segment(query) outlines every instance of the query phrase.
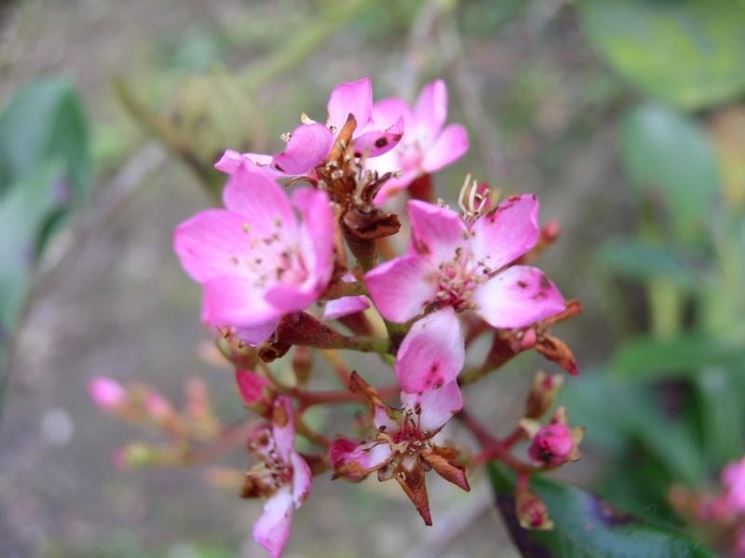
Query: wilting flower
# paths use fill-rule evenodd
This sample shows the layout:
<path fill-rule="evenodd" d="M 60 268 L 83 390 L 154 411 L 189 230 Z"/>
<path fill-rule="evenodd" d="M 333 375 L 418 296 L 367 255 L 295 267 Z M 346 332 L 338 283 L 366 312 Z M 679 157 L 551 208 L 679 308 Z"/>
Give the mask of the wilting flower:
<path fill-rule="evenodd" d="M 445 125 L 448 107 L 448 93 L 445 83 L 441 80 L 435 80 L 423 88 L 413 109 L 401 99 L 390 98 L 379 101 L 373 106 L 372 119 L 379 129 L 390 126 L 403 116 L 405 134 L 396 147 L 384 155 L 368 161 L 368 167 L 381 173 L 399 171 L 400 175 L 387 181 L 376 197 L 376 203 L 380 203 L 397 191 L 405 188 L 421 176 L 438 171 L 461 158 L 468 151 L 469 141 L 466 129 L 460 124 Z"/>
<path fill-rule="evenodd" d="M 248 447 L 258 461 L 246 474 L 242 492 L 244 498 L 267 497 L 262 514 L 254 526 L 253 537 L 261 545 L 275 558 L 281 555 L 287 543 L 292 525 L 293 510 L 300 507 L 308 497 L 311 488 L 312 474 L 308 464 L 294 449 L 295 430 L 293 413 L 290 401 L 287 397 L 281 396 L 275 399 L 272 423 L 260 426 L 252 433 L 248 441 Z"/>
<path fill-rule="evenodd" d="M 280 186 L 263 174 L 241 168 L 231 175 L 225 188 L 223 198 L 226 209 L 213 209 L 201 212 L 177 227 L 174 237 L 174 248 L 186 272 L 203 287 L 202 320 L 209 325 L 235 327 L 240 338 L 251 344 L 260 343 L 268 337 L 283 314 L 301 310 L 316 301 L 327 285 L 332 274 L 334 221 L 328 198 L 324 192 L 307 188 L 297 189 L 292 196 L 292 203 Z M 300 214 L 300 220 L 296 215 L 293 204 Z"/>
<path fill-rule="evenodd" d="M 369 77 L 340 84 L 333 89 L 327 105 L 328 117 L 325 125 L 314 121 L 304 115 L 303 122 L 287 137 L 287 145 L 281 153 L 270 155 L 248 153 L 242 154 L 232 150 L 226 151 L 216 165 L 217 170 L 231 174 L 240 168 L 261 168 L 273 175 L 303 175 L 325 162 L 332 148 L 336 134 L 343 128 L 350 114 L 354 117 L 356 124 L 353 140 L 355 153 L 359 156 L 374 157 L 381 155 L 394 147 L 402 137 L 404 122 L 402 115 L 381 127 L 372 119 L 373 105 L 372 85 Z"/>
<path fill-rule="evenodd" d="M 396 322 L 406 322 L 431 307 L 450 306 L 458 311 L 473 310 L 494 328 L 519 328 L 560 312 L 565 309 L 565 302 L 558 290 L 537 268 L 521 265 L 508 265 L 533 248 L 538 239 L 539 230 L 537 222 L 538 202 L 534 194 L 510 197 L 483 216 L 476 212 L 463 218 L 451 209 L 413 200 L 407 202 L 412 232 L 409 253 L 386 262 L 366 274 L 365 282 L 374 304 L 386 319 Z"/>

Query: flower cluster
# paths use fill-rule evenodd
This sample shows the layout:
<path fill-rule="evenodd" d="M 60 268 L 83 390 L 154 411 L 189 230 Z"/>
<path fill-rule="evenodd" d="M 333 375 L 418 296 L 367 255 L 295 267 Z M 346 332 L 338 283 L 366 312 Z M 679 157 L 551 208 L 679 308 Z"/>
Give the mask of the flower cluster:
<path fill-rule="evenodd" d="M 468 492 L 467 469 L 494 458 L 506 462 L 518 475 L 517 510 L 525 527 L 546 528 L 550 521 L 540 499 L 528 489 L 531 476 L 577 459 L 581 430 L 569 426 L 562 408 L 544 426 L 540 422 L 551 410 L 562 377 L 539 373 L 527 398 L 523 418 L 506 438 L 494 438 L 466 406 L 462 388 L 492 373 L 522 351 L 534 349 L 573 374 L 577 369 L 571 350 L 548 329 L 580 312 L 579 302 L 566 300 L 540 269 L 528 264 L 557 237 L 557 226 L 539 227 L 537 197 L 526 193 L 498 200 L 486 186 L 466 181 L 456 210 L 432 199 L 432 174 L 462 157 L 469 145 L 463 125 L 447 124 L 447 89 L 440 79 L 425 86 L 413 107 L 396 97 L 374 102 L 369 78 L 338 85 L 330 96 L 325 124 L 303 115 L 300 125 L 287 136 L 285 149 L 272 155 L 227 151 L 215 166 L 229 176 L 223 193 L 224 208 L 202 211 L 176 228 L 173 246 L 186 273 L 202 287 L 202 321 L 216 333 L 217 346 L 236 371 L 236 385 L 245 406 L 262 420 L 244 435 L 255 463 L 241 479 L 243 498 L 265 498 L 264 512 L 254 528 L 254 538 L 275 558 L 281 555 L 289 537 L 293 513 L 308 498 L 313 478 L 329 471 L 333 478 L 359 483 L 375 473 L 379 481 L 395 480 L 428 526 L 432 521 L 425 479 L 430 471 Z M 332 439 L 308 426 L 302 416 L 309 407 L 344 403 L 367 405 L 368 413 L 361 421 L 333 425 L 334 432 L 347 432 Z M 384 370 L 349 370 L 338 350 L 378 353 L 385 368 L 392 368 L 391 383 L 386 383 Z M 94 399 L 115 414 L 125 407 L 125 389 L 100 379 L 92 387 Z M 482 446 L 479 452 L 446 441 L 441 432 L 456 417 Z M 327 362 L 343 384 L 340 390 L 317 389 L 325 380 L 314 371 L 312 348 Z M 466 367 L 466 352 L 476 339 L 489 337 L 489 348 L 482 364 Z M 397 256 L 387 238 L 399 232 L 404 217 L 411 235 L 406 252 Z M 272 362 L 288 355 L 294 379 L 281 378 Z M 389 210 L 388 199 L 410 193 L 403 216 Z M 295 435 L 304 437 L 319 449 L 304 455 L 296 450 Z"/>

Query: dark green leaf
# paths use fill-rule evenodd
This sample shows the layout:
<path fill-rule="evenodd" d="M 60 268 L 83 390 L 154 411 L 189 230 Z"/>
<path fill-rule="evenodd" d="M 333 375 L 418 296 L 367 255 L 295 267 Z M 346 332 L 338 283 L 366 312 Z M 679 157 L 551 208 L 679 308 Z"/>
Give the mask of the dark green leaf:
<path fill-rule="evenodd" d="M 684 533 L 651 524 L 628 514 L 619 512 L 592 494 L 575 487 L 562 484 L 543 478 L 534 479 L 532 486 L 545 502 L 555 526 L 552 531 L 528 531 L 521 528 L 516 521 L 512 491 L 514 484 L 511 474 L 500 465 L 491 464 L 490 474 L 496 494 L 498 506 L 506 522 L 514 542 L 526 558 L 714 558 L 712 554 Z"/>
<path fill-rule="evenodd" d="M 734 97 L 745 90 L 745 67 L 742 63 L 742 53 L 745 49 L 745 3 L 741 0 L 582 0 L 579 4 L 582 22 L 592 44 L 618 72 L 644 91 L 683 108 L 691 109 L 709 106 Z"/>
<path fill-rule="evenodd" d="M 697 288 L 698 282 L 694 269 L 668 247 L 664 246 L 647 244 L 634 240 L 616 240 L 604 245 L 597 253 L 597 261 L 604 268 L 620 276 L 641 280 L 647 280 L 655 278 L 666 278 L 678 287 L 683 289 L 690 290 Z"/>
<path fill-rule="evenodd" d="M 683 375 L 696 375 L 705 367 L 731 364 L 745 359 L 745 345 L 742 340 L 696 334 L 685 334 L 671 339 L 642 338 L 624 343 L 611 359 L 611 369 L 617 374 L 623 377 L 647 380 L 675 377 Z"/>
<path fill-rule="evenodd" d="M 698 238 L 709 219 L 718 190 L 719 179 L 714 151 L 707 137 L 692 120 L 664 106 L 652 104 L 644 104 L 627 115 L 622 123 L 620 141 L 623 166 L 630 180 L 645 192 L 650 192 L 662 200 L 669 215 L 671 225 L 677 237 L 686 240 Z"/>
<path fill-rule="evenodd" d="M 90 182 L 91 166 L 88 131 L 85 116 L 80 102 L 71 85 L 65 80 L 47 79 L 30 85 L 18 93 L 0 116 L 0 196 L 9 185 L 22 179 L 39 166 L 53 159 L 62 161 L 73 195 L 78 198 L 84 194 Z"/>
<path fill-rule="evenodd" d="M 728 462 L 743 455 L 743 441 L 745 437 L 745 405 L 743 405 L 743 391 L 737 381 L 739 373 L 719 367 L 710 367 L 701 371 L 695 382 L 698 398 L 698 408 L 700 416 L 704 449 L 709 460 L 718 469 Z"/>

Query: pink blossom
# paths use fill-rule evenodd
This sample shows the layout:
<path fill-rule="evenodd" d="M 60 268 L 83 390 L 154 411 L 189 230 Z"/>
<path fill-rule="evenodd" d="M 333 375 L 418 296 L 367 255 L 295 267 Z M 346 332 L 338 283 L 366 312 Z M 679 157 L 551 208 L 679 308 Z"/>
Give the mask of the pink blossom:
<path fill-rule="evenodd" d="M 280 186 L 263 174 L 242 167 L 229 177 L 223 196 L 226 209 L 213 209 L 201 212 L 177 227 L 174 237 L 174 248 L 186 272 L 203 287 L 202 320 L 209 325 L 235 327 L 239 336 L 248 343 L 255 344 L 264 341 L 272 332 L 282 315 L 301 310 L 316 301 L 327 285 L 332 273 L 334 220 L 327 193 L 303 187 L 292 194 L 292 203 Z M 301 219 L 296 216 L 293 206 L 299 211 Z"/>
<path fill-rule="evenodd" d="M 721 481 L 724 488 L 724 498 L 728 507 L 731 511 L 736 513 L 745 512 L 745 457 L 739 461 L 728 464 L 723 470 L 721 474 Z"/>
<path fill-rule="evenodd" d="M 416 179 L 426 174 L 433 173 L 458 160 L 465 154 L 469 146 L 468 135 L 465 128 L 459 124 L 444 125 L 447 117 L 448 94 L 446 84 L 441 80 L 435 80 L 423 88 L 413 109 L 399 98 L 388 98 L 375 103 L 372 112 L 372 119 L 379 128 L 386 127 L 402 117 L 404 121 L 404 135 L 396 147 L 384 155 L 368 161 L 368 167 L 382 173 L 399 171 L 401 175 L 388 180 L 375 198 L 376 203 L 382 203 L 394 193 L 409 186 Z"/>
<path fill-rule="evenodd" d="M 558 290 L 536 267 L 509 264 L 532 249 L 540 236 L 537 222 L 538 202 L 534 194 L 509 197 L 487 214 L 462 218 L 453 210 L 411 199 L 407 206 L 411 224 L 412 236 L 408 254 L 389 260 L 366 274 L 365 282 L 373 302 L 384 317 L 392 322 L 406 322 L 431 307 L 450 306 L 457 311 L 473 310 L 494 328 L 520 328 L 563 311 L 566 303 Z"/>
<path fill-rule="evenodd" d="M 249 448 L 259 461 L 246 475 L 242 494 L 243 498 L 267 497 L 262 514 L 255 524 L 253 531 L 253 538 L 268 551 L 273 558 L 281 556 L 289 538 L 293 517 L 293 511 L 302 505 L 310 493 L 312 478 L 312 473 L 307 463 L 294 449 L 295 426 L 293 412 L 289 398 L 280 395 L 275 402 L 272 423 L 259 426 L 251 435 L 248 442 Z"/>
<path fill-rule="evenodd" d="M 367 297 L 363 296 L 346 296 L 326 302 L 323 313 L 323 319 L 330 320 L 340 318 L 366 310 L 370 306 Z M 356 281 L 355 277 L 351 273 L 347 273 L 342 277 L 342 281 L 348 283 L 352 283 Z"/>
<path fill-rule="evenodd" d="M 89 381 L 88 386 L 89 394 L 95 405 L 105 411 L 115 411 L 127 403 L 127 394 L 125 388 L 118 382 L 110 377 L 102 376 L 96 376 Z"/>
<path fill-rule="evenodd" d="M 325 162 L 332 148 L 336 134 L 341 130 L 350 114 L 354 116 L 356 123 L 356 128 L 353 136 L 355 151 L 359 156 L 376 157 L 385 153 L 396 146 L 403 134 L 404 121 L 402 115 L 379 127 L 372 119 L 373 102 L 372 85 L 369 78 L 363 78 L 358 80 L 339 84 L 333 89 L 327 104 L 328 117 L 325 125 L 304 117 L 304 122 L 289 135 L 286 147 L 281 153 L 270 155 L 249 153 L 241 154 L 233 150 L 226 151 L 215 166 L 220 171 L 231 174 L 240 168 L 261 168 L 271 175 L 278 176 L 284 175 L 295 176 L 303 175 Z"/>
<path fill-rule="evenodd" d="M 533 439 L 528 451 L 531 458 L 538 462 L 551 467 L 555 467 L 561 465 L 571 458 L 575 448 L 575 443 L 573 434 L 571 430 L 567 425 L 559 423 L 553 423 L 540 428 Z"/>

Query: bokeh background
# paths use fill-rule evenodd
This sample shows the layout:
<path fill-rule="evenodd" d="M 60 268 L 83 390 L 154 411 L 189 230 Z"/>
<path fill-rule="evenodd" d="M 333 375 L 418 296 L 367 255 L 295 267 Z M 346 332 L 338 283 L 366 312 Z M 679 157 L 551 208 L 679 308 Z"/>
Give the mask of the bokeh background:
<path fill-rule="evenodd" d="M 437 176 L 438 195 L 453 199 L 467 172 L 507 192 L 537 192 L 542 202 L 542 220 L 560 222 L 562 235 L 540 263 L 565 294 L 583 300 L 585 314 L 555 331 L 577 352 L 583 377 L 569 380 L 565 396 L 573 421 L 588 426 L 587 458 L 562 473 L 633 512 L 682 527 L 666 500 L 672 484 L 706 487 L 722 465 L 743 453 L 745 264 L 745 65 L 745 7 L 739 0 L 460 0 L 385 1 L 369 0 L 158 0 L 30 0 L 0 7 L 0 188 L 0 354 L 6 360 L 0 429 L 0 555 L 4 557 L 215 557 L 262 554 L 248 536 L 259 506 L 205 483 L 205 469 L 120 471 L 111 464 L 114 451 L 139 433 L 101 415 L 88 400 L 85 383 L 96 374 L 145 381 L 178 400 L 186 377 L 199 375 L 211 386 L 216 408 L 227 423 L 243 416 L 230 373 L 203 356 L 209 337 L 198 321 L 199 292 L 181 271 L 170 247 L 174 225 L 212 202 L 221 178 L 210 167 L 225 147 L 272 152 L 303 111 L 322 119 L 327 93 L 338 82 L 371 75 L 377 99 L 396 93 L 411 99 L 429 79 L 444 77 L 450 90 L 450 121 L 467 125 L 473 145 L 466 158 Z M 435 526 L 427 530 L 395 487 L 370 482 L 354 487 L 323 480 L 315 484 L 312 502 L 298 514 L 287 557 L 514 557 L 486 479 L 476 475 L 472 494 L 460 494 L 440 482 L 431 483 Z M 498 433 L 511 430 L 533 370 L 552 366 L 526 354 L 466 396 Z M 225 461 L 240 468 L 249 462 L 240 452 Z"/>

